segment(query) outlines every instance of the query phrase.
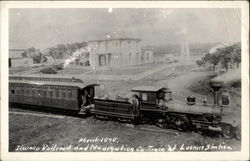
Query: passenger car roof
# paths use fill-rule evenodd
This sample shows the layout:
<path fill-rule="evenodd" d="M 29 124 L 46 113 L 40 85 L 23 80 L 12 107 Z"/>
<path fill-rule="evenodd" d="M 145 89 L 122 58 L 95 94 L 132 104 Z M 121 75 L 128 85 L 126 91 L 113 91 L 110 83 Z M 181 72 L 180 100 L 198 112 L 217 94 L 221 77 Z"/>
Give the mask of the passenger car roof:
<path fill-rule="evenodd" d="M 83 88 L 90 86 L 94 86 L 99 85 L 95 82 L 97 81 L 88 80 L 84 80 L 72 77 L 54 77 L 48 76 L 50 77 L 44 76 L 46 77 L 32 76 L 13 76 L 13 75 L 9 77 L 9 83 L 16 83 L 25 84 L 42 85 L 47 85 L 70 86 L 74 87 Z"/>
<path fill-rule="evenodd" d="M 155 86 L 138 86 L 134 88 L 130 91 L 137 91 L 138 93 L 138 91 L 153 92 L 158 92 L 160 90 L 166 90 L 170 91 L 168 88 Z"/>

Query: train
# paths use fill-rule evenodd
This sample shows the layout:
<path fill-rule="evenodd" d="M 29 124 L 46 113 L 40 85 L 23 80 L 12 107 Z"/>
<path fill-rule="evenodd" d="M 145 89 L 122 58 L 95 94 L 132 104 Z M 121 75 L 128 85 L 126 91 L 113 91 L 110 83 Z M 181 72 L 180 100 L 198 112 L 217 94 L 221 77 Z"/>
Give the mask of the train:
<path fill-rule="evenodd" d="M 182 132 L 195 129 L 199 132 L 215 131 L 221 133 L 226 139 L 231 139 L 237 136 L 235 130 L 237 126 L 236 121 L 226 117 L 223 109 L 229 107 L 229 101 L 226 95 L 219 97 L 218 92 L 224 83 L 217 81 L 211 81 L 210 84 L 214 91 L 214 104 L 208 104 L 205 99 L 203 102 L 197 102 L 194 96 L 188 96 L 185 101 L 174 100 L 172 96 L 172 92 L 168 87 L 146 86 L 138 86 L 133 88 L 127 97 L 123 97 L 119 96 L 112 98 L 105 96 L 100 96 L 97 88 L 101 88 L 100 83 L 90 80 L 85 80 L 73 77 L 59 76 L 61 77 L 47 76 L 25 76 L 11 75 L 9 78 L 9 102 L 11 105 L 16 104 L 35 107 L 41 109 L 56 109 L 79 115 L 92 116 L 103 119 L 115 118 L 119 120 L 131 121 L 136 124 L 140 124 L 146 120 L 150 120 L 156 125 L 162 128 L 166 128 L 173 127 Z M 221 103 L 219 100 L 221 97 Z"/>

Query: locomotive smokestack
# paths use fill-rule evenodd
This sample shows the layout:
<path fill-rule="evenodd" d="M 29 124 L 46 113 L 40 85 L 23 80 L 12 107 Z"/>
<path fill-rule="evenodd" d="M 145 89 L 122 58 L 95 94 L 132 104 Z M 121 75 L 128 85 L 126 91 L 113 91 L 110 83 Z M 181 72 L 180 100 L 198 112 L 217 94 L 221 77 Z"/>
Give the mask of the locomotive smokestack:
<path fill-rule="evenodd" d="M 220 105 L 219 104 L 218 95 L 218 91 L 219 91 L 223 84 L 223 82 L 222 81 L 214 80 L 210 80 L 209 84 L 210 86 L 214 91 L 214 104 Z"/>

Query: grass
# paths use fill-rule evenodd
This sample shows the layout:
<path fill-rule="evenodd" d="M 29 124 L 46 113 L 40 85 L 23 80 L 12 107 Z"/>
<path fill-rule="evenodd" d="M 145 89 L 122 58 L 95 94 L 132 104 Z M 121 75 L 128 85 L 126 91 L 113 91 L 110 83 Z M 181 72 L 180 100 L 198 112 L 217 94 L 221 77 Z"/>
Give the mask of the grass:
<path fill-rule="evenodd" d="M 70 145 L 74 146 L 86 146 L 86 143 L 79 143 L 79 138 L 87 138 L 87 139 L 99 137 L 100 138 L 113 138 L 118 137 L 118 143 L 97 142 L 96 145 L 105 146 L 113 146 L 118 147 L 125 145 L 128 147 L 142 147 L 146 150 L 149 150 L 147 146 L 162 147 L 167 150 L 169 146 L 174 147 L 176 144 L 177 148 L 177 152 L 183 143 L 186 146 L 200 146 L 210 144 L 216 144 L 224 142 L 227 145 L 231 147 L 233 151 L 240 150 L 240 142 L 235 140 L 227 140 L 223 138 L 217 137 L 203 136 L 194 132 L 185 132 L 181 133 L 171 129 L 163 130 L 167 132 L 155 132 L 158 130 L 162 131 L 162 130 L 152 125 L 126 126 L 130 124 L 115 122 L 117 121 L 103 121 L 92 118 L 84 118 L 86 119 L 71 117 L 67 117 L 64 119 L 44 118 L 32 116 L 10 115 L 10 151 L 15 151 L 16 145 L 33 146 L 41 146 L 44 144 L 52 145 L 53 144 L 58 144 L 58 146 L 66 146 Z"/>
<path fill-rule="evenodd" d="M 76 74 L 74 75 L 83 74 L 91 70 L 92 69 L 86 68 L 74 68 L 68 67 L 62 70 L 58 71 L 58 74 L 72 75 Z"/>
<path fill-rule="evenodd" d="M 22 67 L 15 67 L 9 68 L 9 72 L 10 74 L 14 74 L 20 72 L 26 71 L 32 69 L 31 67 L 24 67 L 20 66 Z"/>

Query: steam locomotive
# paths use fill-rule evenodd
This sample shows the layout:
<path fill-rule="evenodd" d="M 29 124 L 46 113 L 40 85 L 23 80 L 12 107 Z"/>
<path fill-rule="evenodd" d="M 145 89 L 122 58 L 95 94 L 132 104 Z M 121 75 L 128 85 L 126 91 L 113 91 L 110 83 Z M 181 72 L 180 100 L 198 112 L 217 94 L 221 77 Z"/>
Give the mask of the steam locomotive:
<path fill-rule="evenodd" d="M 162 128 L 167 128 L 173 126 L 180 131 L 187 131 L 194 128 L 200 132 L 209 131 L 216 131 L 221 133 L 225 138 L 230 139 L 235 137 L 235 121 L 231 122 L 225 119 L 223 108 L 229 105 L 229 101 L 227 97 L 224 96 L 221 104 L 219 104 L 218 93 L 223 84 L 217 81 L 211 81 L 210 84 L 215 91 L 214 104 L 211 105 L 207 104 L 205 100 L 201 103 L 195 101 L 195 97 L 189 96 L 186 101 L 173 100 L 172 95 L 172 91 L 168 88 L 164 87 L 146 86 L 141 86 L 133 88 L 129 97 L 118 97 L 113 98 L 102 96 L 98 96 L 99 92 L 96 88 L 101 88 L 99 84 L 92 81 L 83 80 L 74 78 L 64 77 L 53 77 L 49 76 L 45 77 L 35 76 L 9 76 L 9 103 L 12 104 L 26 105 L 41 109 L 57 109 L 80 115 L 92 115 L 98 118 L 115 118 L 121 120 L 127 120 L 132 121 L 137 124 L 147 120 L 151 120 L 158 126 Z"/>

